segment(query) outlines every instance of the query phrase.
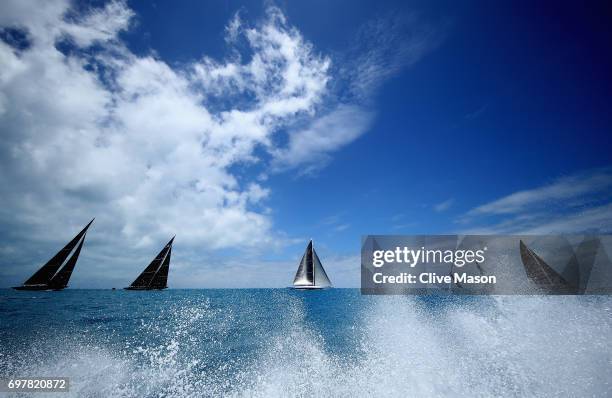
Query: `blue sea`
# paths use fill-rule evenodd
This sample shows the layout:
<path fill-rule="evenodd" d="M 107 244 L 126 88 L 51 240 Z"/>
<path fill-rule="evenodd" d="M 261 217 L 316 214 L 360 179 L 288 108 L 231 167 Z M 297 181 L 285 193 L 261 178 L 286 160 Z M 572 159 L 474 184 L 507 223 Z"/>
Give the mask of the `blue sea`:
<path fill-rule="evenodd" d="M 68 289 L 61 292 L 27 292 L 0 289 L 0 376 L 24 377 L 29 376 L 70 377 L 69 393 L 32 393 L 31 396 L 76 397 L 353 397 L 459 396 L 480 397 L 503 396 L 612 396 L 612 297 L 563 296 L 553 297 L 442 297 L 362 296 L 358 289 L 333 289 L 321 291 L 300 291 L 284 289 L 125 291 Z"/>

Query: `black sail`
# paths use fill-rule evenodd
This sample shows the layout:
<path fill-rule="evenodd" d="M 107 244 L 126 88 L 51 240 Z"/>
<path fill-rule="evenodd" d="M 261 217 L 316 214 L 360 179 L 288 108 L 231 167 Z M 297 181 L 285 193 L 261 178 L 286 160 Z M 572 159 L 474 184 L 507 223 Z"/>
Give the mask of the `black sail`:
<path fill-rule="evenodd" d="M 520 255 L 526 272 L 529 278 L 540 288 L 545 290 L 550 293 L 557 292 L 566 293 L 570 293 L 575 289 L 556 271 L 551 267 L 532 250 L 525 245 L 521 239 L 520 244 Z"/>
<path fill-rule="evenodd" d="M 164 247 L 153 260 L 145 269 L 134 281 L 127 289 L 134 290 L 145 290 L 150 289 L 156 275 L 160 269 L 163 265 L 165 259 L 168 258 L 168 263 L 170 259 L 168 255 L 169 255 L 174 238 L 174 236 Z M 167 278 L 167 272 L 166 274 L 166 280 L 163 281 L 166 282 Z"/>
<path fill-rule="evenodd" d="M 135 287 L 148 287 L 155 274 L 162 263 L 168 249 L 164 247 L 160 252 L 151 262 L 145 269 L 134 281 L 130 286 Z"/>
<path fill-rule="evenodd" d="M 150 285 L 150 289 L 163 289 L 167 288 L 167 281 L 171 256 L 171 246 L 162 264 L 157 272 L 154 277 Z"/>
<path fill-rule="evenodd" d="M 94 220 L 92 219 L 72 240 L 53 257 L 35 273 L 30 278 L 24 282 L 24 286 L 33 285 L 47 285 L 51 279 L 55 274 L 78 243 L 83 238 L 87 231 L 87 230 Z"/>
<path fill-rule="evenodd" d="M 84 242 L 85 238 L 83 237 L 75 251 L 66 263 L 54 277 L 50 280 L 49 284 L 49 288 L 57 290 L 63 289 L 67 287 L 68 282 L 77 262 L 80 253 Z"/>

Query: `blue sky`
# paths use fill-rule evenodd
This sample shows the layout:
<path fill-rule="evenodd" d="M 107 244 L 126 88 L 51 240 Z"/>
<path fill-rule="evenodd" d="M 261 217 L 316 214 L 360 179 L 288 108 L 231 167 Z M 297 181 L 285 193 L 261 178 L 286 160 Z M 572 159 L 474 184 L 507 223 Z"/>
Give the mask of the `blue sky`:
<path fill-rule="evenodd" d="M 75 287 L 118 287 L 128 284 L 173 234 L 177 234 L 170 280 L 171 287 L 281 287 L 289 283 L 307 240 L 312 237 L 335 285 L 357 286 L 361 234 L 610 232 L 612 228 L 611 79 L 609 12 L 603 4 L 580 8 L 574 4 L 497 2 L 262 2 L 97 2 L 91 3 L 49 2 L 44 6 L 11 1 L 1 4 L 2 40 L 0 50 L 0 127 L 5 138 L 0 146 L 2 209 L 0 213 L 0 282 L 4 287 L 20 283 L 92 217 L 97 216 L 71 284 Z"/>

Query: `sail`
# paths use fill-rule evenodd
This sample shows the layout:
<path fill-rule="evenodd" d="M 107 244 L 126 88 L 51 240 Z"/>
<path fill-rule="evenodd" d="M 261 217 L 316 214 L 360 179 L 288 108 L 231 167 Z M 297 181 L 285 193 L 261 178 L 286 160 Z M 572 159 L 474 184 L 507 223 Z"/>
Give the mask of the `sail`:
<path fill-rule="evenodd" d="M 53 257 L 35 273 L 30 278 L 24 282 L 24 285 L 41 285 L 48 284 L 51 279 L 84 235 L 86 234 L 87 230 L 94 220 L 92 219 L 72 240 Z"/>
<path fill-rule="evenodd" d="M 167 281 L 169 270 L 170 261 L 171 255 L 171 247 L 170 247 L 164 260 L 162 264 L 157 272 L 154 277 L 150 285 L 150 288 L 155 289 L 163 289 L 167 288 Z"/>
<path fill-rule="evenodd" d="M 319 258 L 314 249 L 312 239 L 308 245 L 300 263 L 293 282 L 294 287 L 299 288 L 322 288 L 331 286 L 331 283 L 325 271 Z"/>
<path fill-rule="evenodd" d="M 310 286 L 314 285 L 314 272 L 312 250 L 312 241 L 310 241 L 307 247 L 301 260 L 293 282 L 294 286 Z"/>
<path fill-rule="evenodd" d="M 164 264 L 167 257 L 168 264 L 168 268 L 169 266 L 170 257 L 169 256 L 174 238 L 174 236 L 164 247 L 153 260 L 138 277 L 134 281 L 130 286 L 130 288 L 143 289 L 147 289 L 152 288 L 151 286 L 157 273 Z M 167 269 L 166 271 L 166 275 L 164 279 L 163 278 L 164 286 L 167 279 Z M 160 278 L 162 278 L 162 274 L 160 274 Z"/>
<path fill-rule="evenodd" d="M 314 268 L 314 285 L 321 287 L 327 287 L 331 286 L 331 283 L 314 248 L 313 248 L 312 252 L 313 256 Z"/>
<path fill-rule="evenodd" d="M 85 238 L 84 235 L 80 242 L 75 251 L 66 263 L 56 275 L 50 280 L 49 285 L 50 289 L 62 289 L 67 287 L 69 279 L 73 271 L 76 264 L 84 242 Z"/>
<path fill-rule="evenodd" d="M 602 250 L 601 246 L 601 242 L 599 238 L 589 236 L 584 238 L 584 239 L 579 245 L 576 250 L 576 257 L 580 259 L 579 264 L 579 272 L 580 276 L 579 287 L 581 292 L 584 293 L 587 289 L 589 280 L 591 279 L 591 275 L 598 253 Z"/>
<path fill-rule="evenodd" d="M 164 247 L 145 269 L 134 281 L 130 286 L 133 287 L 148 287 L 150 284 L 154 276 L 164 259 L 168 250 L 168 247 Z"/>
<path fill-rule="evenodd" d="M 526 272 L 528 276 L 538 287 L 546 289 L 551 292 L 560 288 L 566 289 L 570 287 L 565 279 L 529 248 L 520 240 L 520 255 Z"/>

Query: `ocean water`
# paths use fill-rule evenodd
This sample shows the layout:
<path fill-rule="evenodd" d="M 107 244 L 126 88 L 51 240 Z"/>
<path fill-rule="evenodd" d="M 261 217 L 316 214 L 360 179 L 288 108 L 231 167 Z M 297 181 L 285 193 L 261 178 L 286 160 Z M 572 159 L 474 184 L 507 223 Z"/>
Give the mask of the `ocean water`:
<path fill-rule="evenodd" d="M 499 396 L 612 396 L 612 298 L 579 296 L 537 297 L 445 297 L 361 296 L 358 289 L 333 289 L 322 291 L 296 291 L 288 289 L 176 290 L 144 292 L 69 289 L 61 292 L 20 292 L 0 289 L 0 376 L 70 377 L 70 393 L 35 393 L 31 396 L 118 397 L 205 397 L 209 396 L 254 397 L 297 396 L 301 397 L 458 396 L 482 397 Z"/>

